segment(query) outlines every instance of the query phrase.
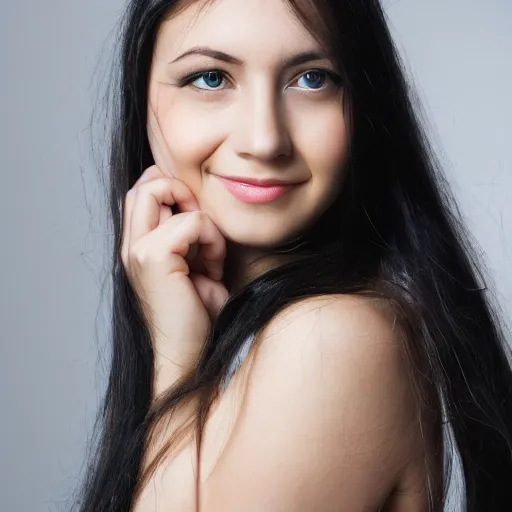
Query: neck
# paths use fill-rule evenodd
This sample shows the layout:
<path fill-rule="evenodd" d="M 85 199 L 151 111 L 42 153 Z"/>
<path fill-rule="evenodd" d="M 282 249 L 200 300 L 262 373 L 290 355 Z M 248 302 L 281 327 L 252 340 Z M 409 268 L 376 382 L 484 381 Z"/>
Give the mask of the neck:
<path fill-rule="evenodd" d="M 265 252 L 256 248 L 240 245 L 227 240 L 227 253 L 225 262 L 224 281 L 230 295 L 236 293 L 254 279 L 261 275 L 263 260 L 265 260 Z"/>
<path fill-rule="evenodd" d="M 284 256 L 274 253 L 270 250 L 247 246 L 243 246 L 227 240 L 227 254 L 225 264 L 224 283 L 230 295 L 235 293 L 270 269 L 274 268 L 284 261 Z"/>
<path fill-rule="evenodd" d="M 227 252 L 226 259 L 224 266 L 224 283 L 230 295 L 232 295 L 266 272 L 287 262 L 294 257 L 295 251 L 304 243 L 299 240 L 291 240 L 286 246 L 281 247 L 281 252 L 267 248 L 253 247 L 237 244 L 228 240 L 226 243 Z"/>

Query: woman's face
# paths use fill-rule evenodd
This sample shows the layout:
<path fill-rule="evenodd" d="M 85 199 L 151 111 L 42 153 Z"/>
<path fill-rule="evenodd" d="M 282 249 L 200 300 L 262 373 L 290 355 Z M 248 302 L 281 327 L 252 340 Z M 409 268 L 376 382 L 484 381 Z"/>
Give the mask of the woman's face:
<path fill-rule="evenodd" d="M 341 187 L 342 171 L 347 155 L 347 131 L 341 98 L 342 88 L 337 81 L 338 73 L 335 66 L 282 0 L 216 0 L 202 11 L 203 2 L 196 2 L 163 23 L 157 37 L 149 84 L 148 135 L 156 165 L 165 173 L 184 181 L 196 196 L 202 210 L 206 211 L 227 239 L 243 245 L 266 248 L 292 239 L 313 222 L 331 205 Z M 292 185 L 282 196 L 266 202 L 248 202 L 232 194 L 218 177 L 237 177 L 264 180 L 275 179 Z M 196 74 L 185 86 L 182 79 Z M 292 62 L 298 56 L 312 53 L 299 61 Z"/>

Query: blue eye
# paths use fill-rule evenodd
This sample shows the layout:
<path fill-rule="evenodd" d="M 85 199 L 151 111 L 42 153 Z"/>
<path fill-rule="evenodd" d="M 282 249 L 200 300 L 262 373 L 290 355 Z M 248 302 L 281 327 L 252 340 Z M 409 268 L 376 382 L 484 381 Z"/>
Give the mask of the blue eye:
<path fill-rule="evenodd" d="M 203 70 L 178 80 L 177 85 L 180 87 L 191 86 L 200 92 L 211 92 L 220 91 L 226 88 L 221 86 L 226 80 L 226 73 L 220 70 L 214 69 Z M 314 69 L 304 73 L 294 80 L 299 83 L 302 79 L 304 83 L 297 88 L 304 90 L 317 91 L 326 89 L 333 85 L 337 87 L 341 85 L 341 80 L 339 76 L 329 71 L 318 69 Z M 201 80 L 204 85 L 198 84 Z M 331 83 L 326 85 L 327 81 Z"/>
<path fill-rule="evenodd" d="M 224 78 L 222 73 L 213 69 L 212 71 L 207 71 L 198 76 L 192 83 L 196 87 L 200 89 L 214 89 L 218 88 Z M 201 87 L 193 83 L 199 80 L 203 80 L 207 87 L 208 88 Z"/>
<path fill-rule="evenodd" d="M 299 77 L 299 81 L 304 78 L 307 84 L 311 88 L 316 89 L 322 86 L 324 82 L 326 77 L 326 73 L 321 71 L 310 71 Z"/>

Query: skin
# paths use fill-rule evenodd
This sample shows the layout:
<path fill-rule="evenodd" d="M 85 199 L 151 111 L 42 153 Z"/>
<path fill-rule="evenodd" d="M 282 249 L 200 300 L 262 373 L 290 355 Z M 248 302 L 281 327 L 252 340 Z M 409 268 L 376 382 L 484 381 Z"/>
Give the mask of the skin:
<path fill-rule="evenodd" d="M 231 272 L 230 288 L 237 288 L 249 278 L 279 263 L 271 250 L 275 245 L 294 238 L 326 210 L 339 192 L 348 149 L 347 126 L 341 99 L 343 89 L 328 73 L 337 74 L 335 64 L 325 57 L 290 67 L 283 66 L 283 60 L 310 50 L 324 55 L 321 47 L 296 19 L 284 2 L 273 0 L 217 0 L 205 9 L 202 2 L 195 3 L 163 23 L 157 37 L 149 84 L 148 134 L 155 162 L 165 175 L 179 178 L 192 190 L 202 210 L 210 216 L 228 242 L 228 267 Z M 235 199 L 212 174 L 266 179 L 273 178 L 303 183 L 284 197 L 267 204 L 248 204 Z M 209 56 L 191 55 L 170 64 L 186 51 L 199 46 L 218 50 L 240 59 L 244 64 L 227 63 Z M 225 75 L 214 75 L 214 80 L 199 78 L 183 88 L 176 83 L 187 74 L 219 69 Z M 310 70 L 321 70 L 319 75 L 305 76 Z"/>
<path fill-rule="evenodd" d="M 223 396 L 213 405 L 204 430 L 200 469 L 196 465 L 195 441 L 187 440 L 160 466 L 131 511 L 196 510 L 194 483 L 198 473 L 201 512 L 225 511 L 310 512 L 314 510 L 343 512 L 428 511 L 426 465 L 441 476 L 440 426 L 420 408 L 409 380 L 409 369 L 393 312 L 385 302 L 346 296 L 328 296 L 303 300 L 276 315 L 258 336 L 255 352 L 244 362 Z M 342 89 L 327 77 L 317 91 L 303 75 L 316 68 L 336 72 L 334 64 L 325 58 L 285 69 L 282 61 L 303 52 L 323 51 L 280 0 L 216 0 L 206 11 L 196 2 L 164 22 L 157 38 L 149 83 L 148 136 L 159 172 L 184 182 L 227 241 L 231 291 L 281 261 L 271 252 L 274 246 L 293 238 L 326 210 L 341 189 L 348 148 L 347 125 L 341 102 Z M 304 182 L 282 199 L 263 205 L 246 204 L 233 198 L 211 174 L 291 180 Z M 227 75 L 219 90 L 207 91 L 176 85 L 183 76 L 206 70 L 221 70 Z M 204 46 L 233 55 L 245 64 L 230 64 L 208 57 L 196 55 L 168 64 L 196 46 Z M 189 417 L 177 413 L 154 445 L 147 448 L 148 461 L 175 428 Z M 193 82 L 199 88 L 210 89 L 201 77 Z M 435 495 L 440 483 L 431 482 Z M 240 399 L 240 384 L 245 391 Z"/>

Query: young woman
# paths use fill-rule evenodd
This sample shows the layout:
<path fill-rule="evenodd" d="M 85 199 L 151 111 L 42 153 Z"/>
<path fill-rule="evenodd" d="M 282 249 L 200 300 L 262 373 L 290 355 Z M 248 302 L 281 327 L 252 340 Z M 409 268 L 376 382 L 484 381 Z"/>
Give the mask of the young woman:
<path fill-rule="evenodd" d="M 316 512 L 443 511 L 451 458 L 459 455 L 465 483 L 458 498 L 466 511 L 512 511 L 512 374 L 503 333 L 488 300 L 464 227 L 412 107 L 407 85 L 378 0 L 131 0 L 123 29 L 110 158 L 111 212 L 114 226 L 112 363 L 106 399 L 98 420 L 100 439 L 78 502 L 80 511 Z"/>

